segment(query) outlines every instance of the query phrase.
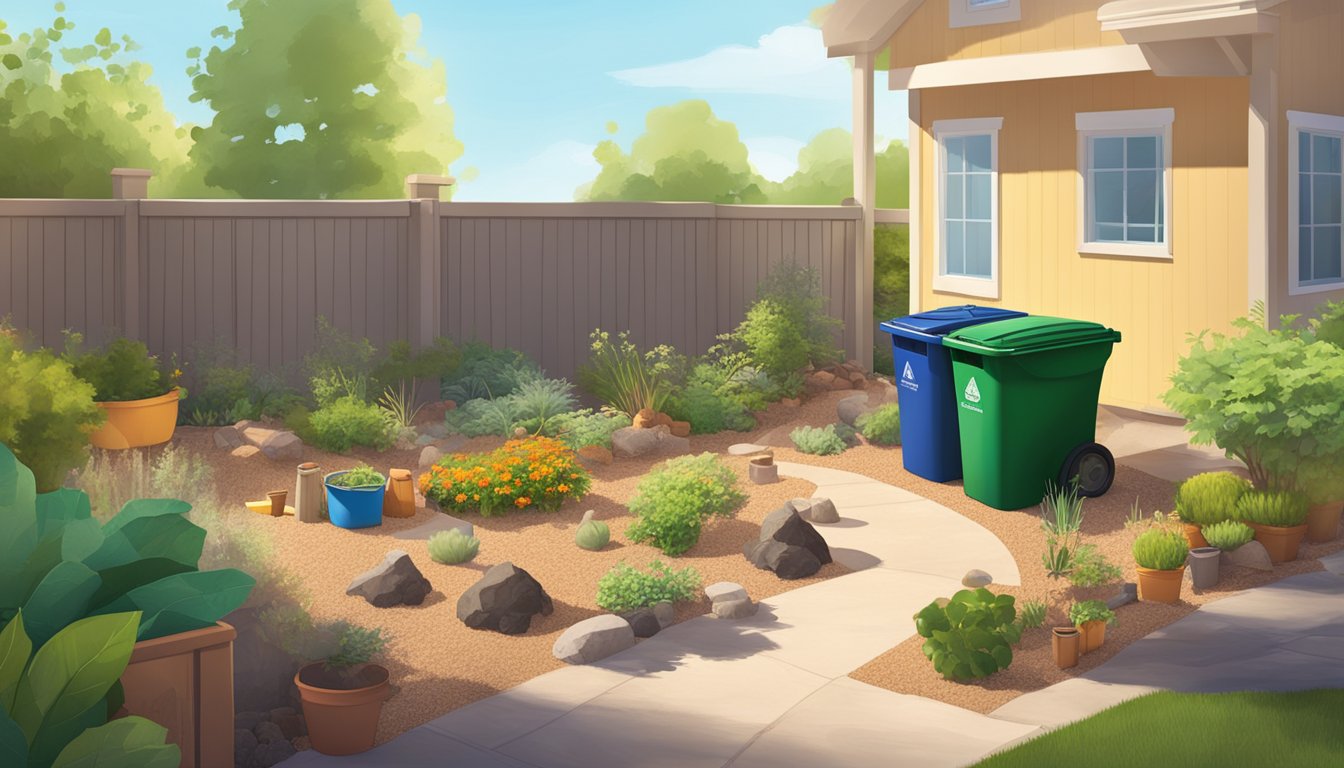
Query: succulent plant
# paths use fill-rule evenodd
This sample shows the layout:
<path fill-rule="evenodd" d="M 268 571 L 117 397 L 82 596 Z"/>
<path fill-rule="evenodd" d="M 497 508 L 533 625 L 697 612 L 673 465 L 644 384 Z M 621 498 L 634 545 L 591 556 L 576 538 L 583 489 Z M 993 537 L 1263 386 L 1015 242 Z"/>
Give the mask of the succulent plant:
<path fill-rule="evenodd" d="M 1047 608 L 1044 602 L 1037 600 L 1028 600 L 1023 603 L 1018 613 L 1017 622 L 1021 629 L 1032 629 L 1044 626 Z"/>
<path fill-rule="evenodd" d="M 431 558 L 436 562 L 443 564 L 458 564 L 467 562 L 475 558 L 479 552 L 480 542 L 476 537 L 465 534 L 459 529 L 454 528 L 450 530 L 437 532 L 429 537 L 427 544 Z"/>
<path fill-rule="evenodd" d="M 1185 565 L 1188 552 L 1188 543 L 1184 535 L 1173 531 L 1154 528 L 1139 535 L 1133 544 L 1132 551 L 1136 562 L 1140 567 L 1156 570 L 1175 570 Z"/>
<path fill-rule="evenodd" d="M 575 533 L 575 540 L 578 546 L 586 550 L 595 551 L 600 550 L 610 542 L 610 531 L 607 524 L 593 519 L 594 510 L 588 510 L 585 514 Z"/>
<path fill-rule="evenodd" d="M 1224 551 L 1232 551 L 1254 539 L 1254 531 L 1243 522 L 1235 520 L 1228 520 L 1202 527 L 1202 534 L 1210 545 Z"/>
<path fill-rule="evenodd" d="M 1300 494 L 1289 492 L 1277 492 L 1251 491 L 1242 496 L 1237 505 L 1238 516 L 1245 521 L 1273 527 L 1293 527 L 1303 524 L 1308 516 L 1309 510 L 1306 498 Z"/>
<path fill-rule="evenodd" d="M 1203 473 L 1190 477 L 1179 486 L 1176 496 L 1176 513 L 1184 523 L 1203 526 L 1238 518 L 1237 501 L 1252 487 L 1249 481 L 1231 472 L 1221 471 Z"/>
<path fill-rule="evenodd" d="M 916 631 L 927 640 L 923 646 L 923 654 L 932 661 L 935 669 L 947 679 L 965 680 L 985 677 L 1009 666 L 1013 658 L 1011 646 L 1020 640 L 1021 628 L 1015 623 L 1016 613 L 1013 596 L 995 595 L 986 589 L 960 590 L 943 607 L 935 600 L 915 615 Z"/>

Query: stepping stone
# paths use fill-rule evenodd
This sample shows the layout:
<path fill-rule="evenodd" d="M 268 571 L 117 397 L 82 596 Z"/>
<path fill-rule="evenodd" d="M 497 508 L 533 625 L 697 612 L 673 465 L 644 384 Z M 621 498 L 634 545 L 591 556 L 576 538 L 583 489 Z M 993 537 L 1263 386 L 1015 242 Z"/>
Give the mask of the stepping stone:
<path fill-rule="evenodd" d="M 757 445 L 752 443 L 740 443 L 728 446 L 727 450 L 728 455 L 742 456 L 759 453 L 767 450 L 766 446 Z"/>

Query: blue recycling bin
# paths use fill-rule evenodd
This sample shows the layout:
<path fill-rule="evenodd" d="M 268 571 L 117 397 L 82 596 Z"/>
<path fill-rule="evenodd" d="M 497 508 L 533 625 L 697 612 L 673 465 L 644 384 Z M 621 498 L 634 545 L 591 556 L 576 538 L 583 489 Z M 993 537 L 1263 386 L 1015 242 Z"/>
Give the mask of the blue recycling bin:
<path fill-rule="evenodd" d="M 941 340 L 944 336 L 962 328 L 995 321 L 1025 316 L 1024 312 L 968 304 L 932 310 L 882 322 L 879 329 L 891 335 L 900 411 L 904 469 L 934 482 L 944 482 L 962 478 L 962 468 L 957 407 L 951 357 Z"/>

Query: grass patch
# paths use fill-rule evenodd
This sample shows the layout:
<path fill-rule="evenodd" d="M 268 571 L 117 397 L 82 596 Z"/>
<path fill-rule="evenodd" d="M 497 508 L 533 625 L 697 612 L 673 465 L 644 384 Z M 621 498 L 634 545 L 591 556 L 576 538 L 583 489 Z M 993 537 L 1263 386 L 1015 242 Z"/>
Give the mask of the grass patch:
<path fill-rule="evenodd" d="M 1054 765 L 1084 764 L 1091 768 L 1149 768 L 1153 766 L 1337 766 L 1344 751 L 1344 730 L 1339 723 L 1339 713 L 1344 710 L 1344 690 L 1324 689 L 1286 693 L 1247 692 L 1212 694 L 1157 692 L 1128 701 L 978 763 L 976 768 L 1037 768 Z"/>

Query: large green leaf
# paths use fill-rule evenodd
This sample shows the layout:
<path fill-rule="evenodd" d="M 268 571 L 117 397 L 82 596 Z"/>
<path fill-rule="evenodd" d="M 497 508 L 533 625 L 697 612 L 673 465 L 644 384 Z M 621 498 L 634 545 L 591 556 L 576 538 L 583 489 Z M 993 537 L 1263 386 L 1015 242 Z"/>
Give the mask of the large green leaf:
<path fill-rule="evenodd" d="M 62 562 L 62 537 L 58 535 L 45 537 L 30 551 L 19 572 L 12 582 L 0 581 L 0 608 L 7 607 L 16 608 L 25 605 L 33 591 L 52 569 Z"/>
<path fill-rule="evenodd" d="M 101 524 L 95 519 L 90 518 L 66 522 L 61 531 L 61 558 L 68 561 L 83 561 L 101 547 L 105 540 Z"/>
<path fill-rule="evenodd" d="M 69 522 L 91 518 L 91 508 L 89 498 L 83 491 L 71 488 L 61 488 L 54 491 L 38 494 L 36 501 L 36 512 L 39 536 L 45 536 Z"/>
<path fill-rule="evenodd" d="M 9 712 L 12 708 L 14 692 L 26 667 L 32 651 L 32 644 L 24 628 L 23 615 L 20 611 L 0 632 L 0 711 Z"/>
<path fill-rule="evenodd" d="M 53 768 L 176 768 L 182 759 L 178 746 L 165 743 L 168 730 L 151 721 L 136 715 L 108 722 L 104 725 L 86 730 L 67 745 L 53 763 Z"/>
<path fill-rule="evenodd" d="M 126 503 L 118 513 L 104 525 L 104 534 L 110 535 L 135 520 L 166 515 L 181 515 L 190 512 L 192 506 L 184 501 L 173 499 L 136 499 Z"/>
<path fill-rule="evenodd" d="M 98 571 L 131 563 L 143 558 L 162 557 L 193 567 L 198 563 L 203 548 L 206 531 L 180 516 L 171 515 L 140 518 L 127 523 L 108 537 L 103 545 L 83 562 L 91 568 Z"/>
<path fill-rule="evenodd" d="M 184 573 L 166 577 L 150 584 L 134 589 L 99 610 L 103 613 L 132 610 L 143 611 L 145 624 L 153 623 L 160 614 L 171 612 L 203 622 L 203 626 L 211 624 L 241 606 L 255 585 L 255 579 L 236 569 L 223 569 L 218 571 Z M 141 639 L 149 639 L 143 633 Z"/>
<path fill-rule="evenodd" d="M 147 640 L 206 628 L 214 625 L 214 621 L 206 621 L 172 611 L 165 611 L 157 614 L 147 621 L 141 623 L 138 640 Z"/>
<path fill-rule="evenodd" d="M 9 448 L 0 443 L 0 607 L 17 607 L 27 595 L 20 585 L 25 564 L 37 542 L 35 479 L 31 471 L 20 463 Z"/>
<path fill-rule="evenodd" d="M 146 585 L 168 576 L 193 571 L 193 567 L 165 558 L 148 558 L 124 565 L 98 571 L 102 583 L 89 602 L 90 613 L 138 587 Z"/>
<path fill-rule="evenodd" d="M 90 599 L 101 583 L 100 576 L 81 563 L 64 561 L 51 570 L 35 589 L 25 604 L 23 611 L 27 623 L 26 630 L 34 645 L 39 648 L 60 630 L 86 614 Z"/>
<path fill-rule="evenodd" d="M 2 709 L 0 709 L 0 765 L 21 767 L 26 765 L 28 760 L 28 746 L 24 733 L 14 720 Z"/>
<path fill-rule="evenodd" d="M 135 643 L 140 617 L 138 611 L 82 619 L 61 630 L 35 653 L 17 691 L 13 715 L 31 743 L 41 729 L 60 730 L 66 724 L 79 718 L 100 702 L 125 669 Z"/>
<path fill-rule="evenodd" d="M 44 722 L 29 746 L 28 768 L 49 768 L 67 745 L 85 731 L 102 725 L 107 722 L 107 704 L 104 698 L 82 712 L 71 718 L 57 721 Z"/>

